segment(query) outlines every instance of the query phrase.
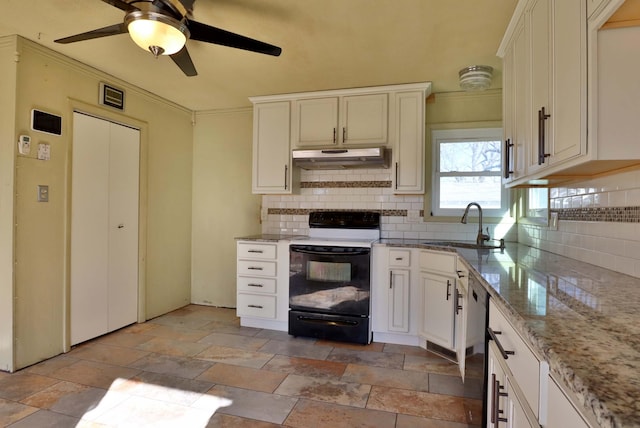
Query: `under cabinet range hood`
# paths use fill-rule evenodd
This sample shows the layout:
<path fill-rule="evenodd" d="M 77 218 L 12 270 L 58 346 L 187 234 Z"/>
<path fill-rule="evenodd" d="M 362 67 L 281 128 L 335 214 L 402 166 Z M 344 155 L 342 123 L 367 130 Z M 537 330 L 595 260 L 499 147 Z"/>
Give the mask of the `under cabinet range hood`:
<path fill-rule="evenodd" d="M 383 147 L 376 147 L 374 148 L 350 148 L 310 149 L 292 150 L 292 156 L 294 165 L 306 170 L 319 169 L 324 169 L 328 170 L 335 169 L 368 168 L 390 168 L 391 150 Z"/>

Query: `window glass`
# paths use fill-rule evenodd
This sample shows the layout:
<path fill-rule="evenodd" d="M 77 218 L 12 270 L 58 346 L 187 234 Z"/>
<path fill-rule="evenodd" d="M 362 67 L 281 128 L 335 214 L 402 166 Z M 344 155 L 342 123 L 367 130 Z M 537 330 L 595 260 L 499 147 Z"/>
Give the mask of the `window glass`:
<path fill-rule="evenodd" d="M 432 144 L 434 153 L 432 200 L 432 211 L 434 216 L 461 216 L 465 208 L 471 202 L 478 202 L 487 216 L 502 216 L 507 208 L 507 193 L 501 184 L 502 132 L 501 128 L 482 128 L 480 129 L 437 130 L 432 133 Z"/>

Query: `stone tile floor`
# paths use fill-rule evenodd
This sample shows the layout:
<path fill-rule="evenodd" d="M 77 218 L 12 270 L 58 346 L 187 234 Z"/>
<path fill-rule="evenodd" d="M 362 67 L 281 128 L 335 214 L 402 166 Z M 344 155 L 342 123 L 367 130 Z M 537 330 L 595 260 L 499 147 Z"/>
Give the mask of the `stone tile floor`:
<path fill-rule="evenodd" d="M 480 425 L 480 419 L 470 420 L 470 414 L 481 415 L 481 379 L 466 379 L 475 390 L 466 398 L 456 364 L 417 347 L 376 343 L 366 346 L 292 337 L 283 332 L 241 327 L 233 309 L 190 305 L 145 323 L 133 325 L 77 346 L 69 352 L 12 374 L 0 372 L 0 426 L 21 427 L 232 427 L 236 428 L 311 427 L 352 428 L 356 427 L 435 428 L 460 428 Z M 466 364 L 473 364 L 475 358 L 469 358 Z"/>

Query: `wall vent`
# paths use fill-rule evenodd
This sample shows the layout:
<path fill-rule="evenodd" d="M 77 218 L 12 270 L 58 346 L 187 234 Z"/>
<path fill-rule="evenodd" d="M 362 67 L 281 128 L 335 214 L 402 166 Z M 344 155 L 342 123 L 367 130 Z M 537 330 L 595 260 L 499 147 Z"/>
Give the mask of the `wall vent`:
<path fill-rule="evenodd" d="M 123 90 L 116 88 L 105 83 L 101 82 L 100 85 L 100 104 L 112 107 L 120 110 L 124 110 L 124 101 L 125 95 Z"/>

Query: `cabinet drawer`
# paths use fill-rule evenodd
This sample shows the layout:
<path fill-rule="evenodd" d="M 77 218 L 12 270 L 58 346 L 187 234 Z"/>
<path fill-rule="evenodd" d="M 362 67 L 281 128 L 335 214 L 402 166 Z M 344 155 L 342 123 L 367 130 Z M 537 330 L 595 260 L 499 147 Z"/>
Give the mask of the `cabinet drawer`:
<path fill-rule="evenodd" d="M 490 299 L 489 314 L 489 327 L 493 330 L 496 335 L 497 340 L 504 350 L 513 354 L 507 355 L 506 364 L 512 373 L 526 400 L 536 416 L 539 417 L 541 388 L 546 386 L 546 380 L 548 373 L 548 366 L 546 362 L 540 362 L 511 324 L 497 307 L 494 302 Z M 540 380 L 544 377 L 544 383 Z"/>
<path fill-rule="evenodd" d="M 237 253 L 238 258 L 264 259 L 268 259 L 275 260 L 277 255 L 276 248 L 277 248 L 275 244 L 251 243 L 239 243 Z"/>
<path fill-rule="evenodd" d="M 237 290 L 240 291 L 252 292 L 271 293 L 276 293 L 276 278 L 247 277 L 241 276 L 237 280 Z"/>
<path fill-rule="evenodd" d="M 237 298 L 237 316 L 244 316 L 276 319 L 276 296 L 259 295 L 244 293 L 238 293 Z"/>
<path fill-rule="evenodd" d="M 389 252 L 389 266 L 396 267 L 410 267 L 410 259 L 411 251 L 403 249 L 390 249 Z"/>
<path fill-rule="evenodd" d="M 420 269 L 425 270 L 440 272 L 451 274 L 456 272 L 456 267 L 457 255 L 452 253 L 425 251 L 420 251 Z"/>
<path fill-rule="evenodd" d="M 276 276 L 276 262 L 263 261 L 249 260 L 238 260 L 238 267 L 237 265 L 239 275 L 247 275 L 251 276 L 255 275 L 266 276 Z"/>

